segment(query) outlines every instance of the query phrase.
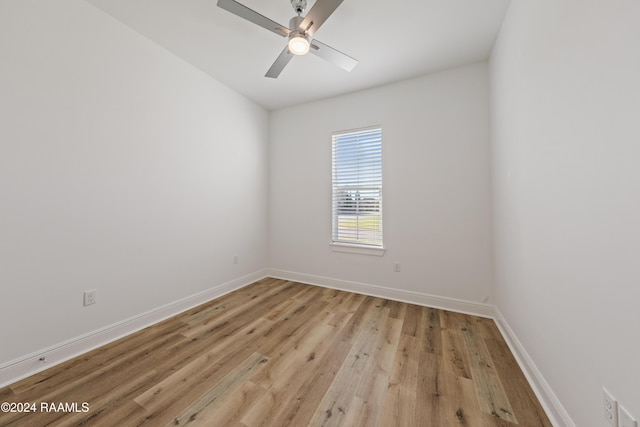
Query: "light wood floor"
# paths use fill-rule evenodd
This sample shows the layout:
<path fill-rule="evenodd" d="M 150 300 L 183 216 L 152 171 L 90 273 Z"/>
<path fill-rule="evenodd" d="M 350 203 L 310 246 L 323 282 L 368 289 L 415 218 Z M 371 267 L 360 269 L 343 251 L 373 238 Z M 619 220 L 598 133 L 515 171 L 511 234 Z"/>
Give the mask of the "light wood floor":
<path fill-rule="evenodd" d="M 298 426 L 434 426 L 552 426 L 533 393 L 492 320 L 276 279 L 263 280 L 0 390 L 0 402 L 88 402 L 89 412 L 67 413 L 0 414 L 1 426 L 152 426 L 201 425 L 217 427 Z"/>

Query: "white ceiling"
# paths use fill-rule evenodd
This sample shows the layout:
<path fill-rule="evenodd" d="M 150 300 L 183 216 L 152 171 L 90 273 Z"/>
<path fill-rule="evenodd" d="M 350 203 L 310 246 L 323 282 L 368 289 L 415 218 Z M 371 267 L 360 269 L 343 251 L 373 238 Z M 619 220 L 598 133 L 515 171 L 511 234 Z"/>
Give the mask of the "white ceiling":
<path fill-rule="evenodd" d="M 510 0 L 345 0 L 316 33 L 315 38 L 359 60 L 358 66 L 352 72 L 347 72 L 313 55 L 293 58 L 277 80 L 263 77 L 286 43 L 286 39 L 217 7 L 217 0 L 86 0 L 110 15 L 242 94 L 270 110 L 343 94 L 486 59 L 489 55 Z M 289 0 L 239 0 L 246 6 L 285 26 L 294 13 Z M 314 0 L 308 0 L 307 12 L 313 6 Z"/>

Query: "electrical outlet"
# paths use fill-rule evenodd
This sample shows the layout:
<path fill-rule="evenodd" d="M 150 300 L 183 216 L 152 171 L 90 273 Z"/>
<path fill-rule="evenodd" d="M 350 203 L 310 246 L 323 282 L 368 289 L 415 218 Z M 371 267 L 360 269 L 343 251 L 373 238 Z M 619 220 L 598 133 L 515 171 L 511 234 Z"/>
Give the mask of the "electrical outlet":
<path fill-rule="evenodd" d="M 618 427 L 618 403 L 607 390 L 603 388 L 603 392 L 604 414 L 605 418 L 608 420 L 612 427 Z"/>
<path fill-rule="evenodd" d="M 394 272 L 400 272 L 401 270 L 401 264 L 399 262 L 395 262 L 397 263 L 394 263 Z"/>
<path fill-rule="evenodd" d="M 627 411 L 621 404 L 619 407 L 619 427 L 637 427 L 637 423 L 636 421 Z"/>
<path fill-rule="evenodd" d="M 86 290 L 88 291 L 84 291 L 84 306 L 86 306 L 91 305 L 96 303 L 96 290 Z"/>
<path fill-rule="evenodd" d="M 238 264 L 239 259 L 238 255 L 234 255 L 233 260 L 233 264 Z"/>

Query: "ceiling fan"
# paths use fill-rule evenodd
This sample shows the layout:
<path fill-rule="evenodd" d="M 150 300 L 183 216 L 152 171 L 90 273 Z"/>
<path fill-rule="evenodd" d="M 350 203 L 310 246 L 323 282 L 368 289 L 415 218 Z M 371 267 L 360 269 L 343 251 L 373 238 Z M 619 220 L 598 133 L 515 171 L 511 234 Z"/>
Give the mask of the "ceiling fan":
<path fill-rule="evenodd" d="M 218 0 L 217 5 L 222 8 L 236 15 L 288 39 L 288 43 L 264 77 L 277 78 L 294 55 L 303 55 L 310 52 L 321 58 L 326 60 L 347 71 L 351 71 L 357 64 L 357 60 L 313 38 L 314 34 L 344 0 L 317 0 L 306 16 L 302 17 L 307 5 L 307 0 L 290 0 L 297 15 L 290 19 L 288 28 L 271 20 L 234 0 Z"/>

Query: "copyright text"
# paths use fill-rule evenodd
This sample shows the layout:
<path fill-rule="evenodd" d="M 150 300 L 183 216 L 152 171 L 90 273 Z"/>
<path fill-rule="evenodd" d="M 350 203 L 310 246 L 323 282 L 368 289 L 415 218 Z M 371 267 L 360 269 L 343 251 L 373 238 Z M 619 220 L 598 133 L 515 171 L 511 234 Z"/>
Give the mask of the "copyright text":
<path fill-rule="evenodd" d="M 0 403 L 0 412 L 5 413 L 35 413 L 39 412 L 52 413 L 86 413 L 90 411 L 90 406 L 88 402 L 7 402 Z"/>

